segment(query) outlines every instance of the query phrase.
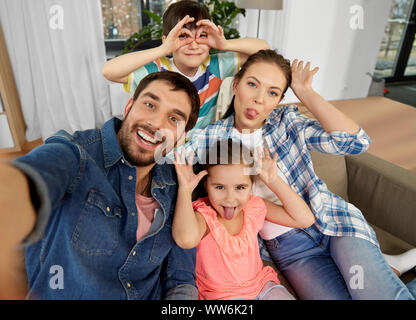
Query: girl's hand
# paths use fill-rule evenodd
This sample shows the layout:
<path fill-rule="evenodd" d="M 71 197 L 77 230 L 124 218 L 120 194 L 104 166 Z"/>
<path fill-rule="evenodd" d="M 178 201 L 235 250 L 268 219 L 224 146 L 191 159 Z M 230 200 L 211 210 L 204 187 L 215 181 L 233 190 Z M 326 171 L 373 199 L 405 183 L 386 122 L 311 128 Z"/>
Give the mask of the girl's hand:
<path fill-rule="evenodd" d="M 199 44 L 205 44 L 213 48 L 220 50 L 225 50 L 227 41 L 224 36 L 224 32 L 221 26 L 217 26 L 211 21 L 207 19 L 197 21 L 196 25 L 198 29 L 196 36 L 196 42 Z"/>
<path fill-rule="evenodd" d="M 175 51 L 184 46 L 191 43 L 195 40 L 193 35 L 191 31 L 183 27 L 188 23 L 194 21 L 194 18 L 187 15 L 176 24 L 174 28 L 170 31 L 168 35 L 162 37 L 163 42 L 162 46 L 166 49 L 166 55 L 170 54 Z"/>
<path fill-rule="evenodd" d="M 312 80 L 314 75 L 318 72 L 319 68 L 317 67 L 310 71 L 310 62 L 307 62 L 305 66 L 303 66 L 303 61 L 299 61 L 296 58 L 292 63 L 292 81 L 290 86 L 293 91 L 298 98 L 300 97 L 297 95 L 302 93 L 301 91 L 309 90 L 312 89 Z"/>
<path fill-rule="evenodd" d="M 191 154 L 188 160 L 188 164 L 186 163 L 185 152 L 182 150 L 180 158 L 176 150 L 174 152 L 175 158 L 174 163 L 177 175 L 179 186 L 187 190 L 192 193 L 195 188 L 203 177 L 209 173 L 205 170 L 201 171 L 196 176 L 193 170 L 193 165 L 194 153 Z"/>
<path fill-rule="evenodd" d="M 258 175 L 261 180 L 267 185 L 268 185 L 275 181 L 275 180 L 281 178 L 278 176 L 277 165 L 277 152 L 275 153 L 273 157 L 272 158 L 270 152 L 267 147 L 264 147 L 264 156 L 259 146 L 256 153 L 255 154 L 256 161 L 260 161 L 259 173 Z M 259 155 L 261 155 L 261 159 L 258 159 Z"/>

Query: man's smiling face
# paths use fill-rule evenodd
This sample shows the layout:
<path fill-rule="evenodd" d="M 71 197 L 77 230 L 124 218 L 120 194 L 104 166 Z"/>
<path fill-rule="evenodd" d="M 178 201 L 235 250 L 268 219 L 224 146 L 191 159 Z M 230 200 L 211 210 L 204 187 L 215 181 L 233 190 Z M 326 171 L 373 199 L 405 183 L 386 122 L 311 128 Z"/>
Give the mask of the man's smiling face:
<path fill-rule="evenodd" d="M 189 97 L 185 91 L 181 90 L 174 91 L 172 86 L 169 82 L 162 80 L 156 80 L 152 82 L 142 91 L 134 102 L 130 102 L 125 111 L 125 118 L 119 131 L 118 136 L 121 148 L 126 158 L 132 165 L 139 166 L 146 166 L 155 163 L 155 153 L 166 145 L 163 144 L 167 138 L 173 139 L 175 145 L 178 140 L 185 134 L 185 125 L 189 118 L 191 111 L 191 105 Z M 171 150 L 164 150 L 163 155 L 164 155 Z"/>

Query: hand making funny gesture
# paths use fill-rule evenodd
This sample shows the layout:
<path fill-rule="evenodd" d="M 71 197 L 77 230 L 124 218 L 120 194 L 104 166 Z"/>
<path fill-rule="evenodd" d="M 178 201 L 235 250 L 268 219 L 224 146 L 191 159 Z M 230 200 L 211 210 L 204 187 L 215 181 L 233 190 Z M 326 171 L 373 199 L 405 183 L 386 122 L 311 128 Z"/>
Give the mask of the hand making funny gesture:
<path fill-rule="evenodd" d="M 225 39 L 223 28 L 220 26 L 215 25 L 211 20 L 204 19 L 197 22 L 196 25 L 198 29 L 196 36 L 196 42 L 199 44 L 205 44 L 213 48 L 220 50 L 226 50 L 226 46 L 227 42 L 226 37 Z"/>
<path fill-rule="evenodd" d="M 169 33 L 167 36 L 163 36 L 162 39 L 163 42 L 162 47 L 166 50 L 166 54 L 170 54 L 175 51 L 181 47 L 191 43 L 195 40 L 193 33 L 188 29 L 184 28 L 186 24 L 194 21 L 194 18 L 187 15 L 175 25 L 175 26 Z"/>
<path fill-rule="evenodd" d="M 339 131 L 344 131 L 351 134 L 357 133 L 359 129 L 359 125 L 336 108 L 331 103 L 327 101 L 314 90 L 312 88 L 312 82 L 314 75 L 318 72 L 319 68 L 310 69 L 311 64 L 308 61 L 304 66 L 304 62 L 296 59 L 292 63 L 291 70 L 292 68 L 292 81 L 290 86 L 296 96 L 300 101 L 313 115 L 320 123 L 326 132 Z"/>
<path fill-rule="evenodd" d="M 180 157 L 175 149 L 174 154 L 175 158 L 174 163 L 177 175 L 179 187 L 190 192 L 194 190 L 200 181 L 204 176 L 208 174 L 207 170 L 203 170 L 196 175 L 193 171 L 193 165 L 194 155 L 192 152 L 187 162 L 186 160 L 185 152 L 182 149 Z"/>
<path fill-rule="evenodd" d="M 296 59 L 292 63 L 292 77 L 291 88 L 297 96 L 302 94 L 302 91 L 311 90 L 312 88 L 312 80 L 315 74 L 319 71 L 319 67 L 315 67 L 312 71 L 310 68 L 310 62 L 307 62 L 305 66 L 303 61 Z"/>

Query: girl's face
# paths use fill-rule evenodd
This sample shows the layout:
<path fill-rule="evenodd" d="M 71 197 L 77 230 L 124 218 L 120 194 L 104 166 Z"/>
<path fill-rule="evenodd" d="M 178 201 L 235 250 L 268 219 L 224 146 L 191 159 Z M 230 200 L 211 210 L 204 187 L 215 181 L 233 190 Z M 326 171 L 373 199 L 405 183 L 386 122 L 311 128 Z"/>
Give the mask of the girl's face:
<path fill-rule="evenodd" d="M 286 87 L 287 81 L 283 72 L 280 67 L 275 64 L 266 62 L 257 62 L 249 66 L 241 79 L 235 79 L 233 87 L 233 92 L 235 96 L 234 104 L 235 114 L 235 126 L 237 130 L 248 129 L 252 131 L 261 128 L 273 109 L 277 107 L 281 100 L 283 91 Z"/>
<path fill-rule="evenodd" d="M 249 175 L 244 174 L 244 169 L 248 166 L 244 164 L 232 164 L 230 165 L 216 165 L 208 169 L 208 174 L 205 186 L 211 204 L 220 216 L 225 219 L 230 220 L 237 216 L 245 206 L 249 200 L 251 195 L 252 182 Z"/>

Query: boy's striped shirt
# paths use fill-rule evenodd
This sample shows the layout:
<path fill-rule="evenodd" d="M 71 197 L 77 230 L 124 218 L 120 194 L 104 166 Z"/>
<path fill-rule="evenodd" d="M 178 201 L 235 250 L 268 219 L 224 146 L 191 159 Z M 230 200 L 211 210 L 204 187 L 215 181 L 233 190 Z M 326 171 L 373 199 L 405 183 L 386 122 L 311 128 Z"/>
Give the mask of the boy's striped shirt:
<path fill-rule="evenodd" d="M 195 85 L 198 92 L 201 106 L 197 122 L 194 128 L 187 135 L 188 140 L 192 136 L 195 130 L 204 128 L 209 124 L 214 121 L 216 113 L 216 104 L 220 87 L 223 79 L 235 75 L 238 71 L 240 67 L 240 54 L 238 53 L 229 51 L 208 56 L 208 57 L 198 69 L 197 73 L 192 77 L 185 76 Z M 145 76 L 151 73 L 168 70 L 177 72 L 182 74 L 176 67 L 172 58 L 162 57 L 138 69 L 130 74 L 128 78 L 128 82 L 125 86 L 126 91 L 133 94 L 139 83 Z"/>

